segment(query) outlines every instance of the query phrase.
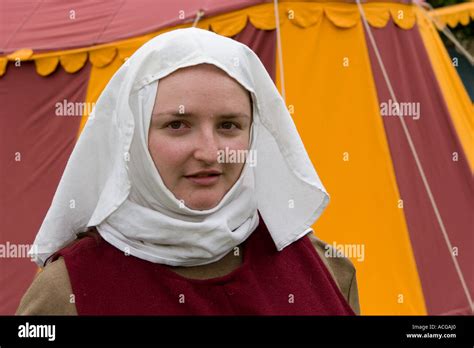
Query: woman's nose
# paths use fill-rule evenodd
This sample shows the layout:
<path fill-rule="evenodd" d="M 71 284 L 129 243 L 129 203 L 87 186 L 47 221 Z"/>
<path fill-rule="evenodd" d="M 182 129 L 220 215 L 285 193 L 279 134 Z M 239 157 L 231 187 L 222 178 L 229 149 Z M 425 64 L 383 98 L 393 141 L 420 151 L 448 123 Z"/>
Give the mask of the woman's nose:
<path fill-rule="evenodd" d="M 210 164 L 217 162 L 218 154 L 218 149 L 219 149 L 218 145 L 217 140 L 213 131 L 211 130 L 201 132 L 199 137 L 196 141 L 195 147 L 194 156 L 197 160 L 200 160 Z"/>

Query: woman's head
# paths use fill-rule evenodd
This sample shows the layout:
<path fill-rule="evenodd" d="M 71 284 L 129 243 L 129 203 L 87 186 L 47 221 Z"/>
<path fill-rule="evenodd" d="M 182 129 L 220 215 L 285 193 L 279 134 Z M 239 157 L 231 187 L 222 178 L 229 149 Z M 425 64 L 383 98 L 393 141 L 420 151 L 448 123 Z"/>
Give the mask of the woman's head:
<path fill-rule="evenodd" d="M 148 148 L 155 165 L 166 187 L 190 209 L 205 210 L 215 207 L 239 178 L 244 165 L 242 161 L 237 163 L 221 162 L 219 151 L 231 151 L 248 150 L 250 143 L 250 130 L 252 122 L 252 104 L 249 92 L 226 73 L 213 65 L 201 64 L 178 70 L 160 80 L 151 119 L 148 137 Z M 215 176 L 199 177 L 194 174 L 205 171 L 214 172 Z"/>

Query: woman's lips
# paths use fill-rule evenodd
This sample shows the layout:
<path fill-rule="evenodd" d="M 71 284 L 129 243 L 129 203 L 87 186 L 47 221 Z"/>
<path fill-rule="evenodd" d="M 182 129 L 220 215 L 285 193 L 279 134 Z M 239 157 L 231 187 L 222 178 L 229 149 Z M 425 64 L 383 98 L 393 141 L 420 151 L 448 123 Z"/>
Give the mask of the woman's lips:
<path fill-rule="evenodd" d="M 215 174 L 217 175 L 201 176 L 184 176 L 192 182 L 198 185 L 205 186 L 209 186 L 213 185 L 219 181 L 221 174 Z"/>

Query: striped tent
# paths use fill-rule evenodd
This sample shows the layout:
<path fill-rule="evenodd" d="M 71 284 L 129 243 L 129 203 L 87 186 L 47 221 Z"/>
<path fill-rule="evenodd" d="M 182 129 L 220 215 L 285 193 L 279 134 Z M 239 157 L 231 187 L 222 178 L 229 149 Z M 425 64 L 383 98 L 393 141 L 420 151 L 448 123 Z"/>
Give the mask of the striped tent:
<path fill-rule="evenodd" d="M 328 208 L 313 227 L 316 235 L 351 258 L 356 268 L 362 315 L 472 314 L 474 290 L 473 189 L 474 148 L 473 139 L 473 106 L 432 21 L 432 15 L 413 3 L 365 1 L 362 5 L 348 1 L 277 1 L 245 0 L 115 1 L 21 2 L 3 0 L 0 45 L 0 87 L 2 102 L 0 159 L 2 174 L 0 198 L 0 285 L 0 314 L 12 314 L 37 271 L 35 266 L 24 254 L 22 247 L 31 244 L 49 207 L 64 167 L 94 103 L 114 73 L 139 46 L 160 33 L 193 25 L 233 38 L 248 45 L 257 53 L 283 95 L 309 154 L 331 198 Z M 465 5 L 472 19 L 473 2 Z"/>

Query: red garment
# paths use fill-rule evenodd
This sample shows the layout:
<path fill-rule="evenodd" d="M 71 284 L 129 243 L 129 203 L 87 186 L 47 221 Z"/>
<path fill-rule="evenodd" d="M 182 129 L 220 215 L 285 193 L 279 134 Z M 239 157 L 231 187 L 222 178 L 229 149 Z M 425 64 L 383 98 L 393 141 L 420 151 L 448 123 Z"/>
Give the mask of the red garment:
<path fill-rule="evenodd" d="M 182 277 L 162 265 L 143 260 L 124 253 L 101 238 L 97 241 L 91 237 L 86 237 L 69 247 L 60 250 L 53 258 L 64 257 L 75 299 L 76 308 L 79 315 L 355 315 L 338 288 L 307 236 L 300 239 L 278 253 L 262 217 L 258 227 L 242 245 L 243 261 L 239 268 L 224 276 L 202 280 Z"/>

